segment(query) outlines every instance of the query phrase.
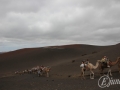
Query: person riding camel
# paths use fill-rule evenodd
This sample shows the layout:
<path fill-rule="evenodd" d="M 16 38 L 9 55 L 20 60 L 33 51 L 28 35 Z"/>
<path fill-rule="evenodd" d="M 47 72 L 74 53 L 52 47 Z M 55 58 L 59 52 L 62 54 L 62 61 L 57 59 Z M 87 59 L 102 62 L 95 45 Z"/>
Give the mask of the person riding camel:
<path fill-rule="evenodd" d="M 101 60 L 102 63 L 107 63 L 107 67 L 111 67 L 109 65 L 109 60 L 105 55 Z"/>
<path fill-rule="evenodd" d="M 40 68 L 41 72 L 42 72 L 44 68 L 44 66 L 42 64 Z"/>
<path fill-rule="evenodd" d="M 80 66 L 81 68 L 85 68 L 85 64 L 83 60 Z"/>
<path fill-rule="evenodd" d="M 87 67 L 87 65 L 89 61 L 87 60 L 88 61 L 83 60 L 80 66 L 81 68 L 86 69 Z"/>
<path fill-rule="evenodd" d="M 38 74 L 39 77 L 41 74 L 41 70 L 39 68 L 37 72 Z"/>
<path fill-rule="evenodd" d="M 85 62 L 86 66 L 89 62 L 89 61 L 88 58 Z"/>
<path fill-rule="evenodd" d="M 88 71 L 88 66 L 89 60 L 88 59 L 83 63 L 85 63 L 85 67 Z"/>

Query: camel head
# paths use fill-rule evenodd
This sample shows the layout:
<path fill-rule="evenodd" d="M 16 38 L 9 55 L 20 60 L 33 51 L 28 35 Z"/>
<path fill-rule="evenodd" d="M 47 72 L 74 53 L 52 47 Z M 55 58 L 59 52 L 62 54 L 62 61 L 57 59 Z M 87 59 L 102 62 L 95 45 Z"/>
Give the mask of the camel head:
<path fill-rule="evenodd" d="M 120 57 L 117 58 L 117 59 L 120 64 Z"/>
<path fill-rule="evenodd" d="M 120 60 L 120 57 L 116 58 L 119 60 Z"/>
<path fill-rule="evenodd" d="M 117 61 L 118 64 L 120 61 L 120 57 L 118 57 L 116 61 Z"/>

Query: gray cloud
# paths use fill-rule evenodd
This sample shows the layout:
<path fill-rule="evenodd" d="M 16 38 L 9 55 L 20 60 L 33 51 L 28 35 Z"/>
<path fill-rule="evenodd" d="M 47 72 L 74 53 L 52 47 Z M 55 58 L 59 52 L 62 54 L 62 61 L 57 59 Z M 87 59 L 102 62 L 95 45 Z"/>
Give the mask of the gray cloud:
<path fill-rule="evenodd" d="M 36 47 L 54 45 L 71 44 L 76 43 L 83 44 L 104 45 L 108 45 L 115 44 L 120 42 L 120 34 L 119 36 L 120 30 L 120 1 L 118 0 L 51 0 L 20 0 L 1 0 L 0 3 L 0 51 L 12 50 L 21 48 L 30 47 Z"/>

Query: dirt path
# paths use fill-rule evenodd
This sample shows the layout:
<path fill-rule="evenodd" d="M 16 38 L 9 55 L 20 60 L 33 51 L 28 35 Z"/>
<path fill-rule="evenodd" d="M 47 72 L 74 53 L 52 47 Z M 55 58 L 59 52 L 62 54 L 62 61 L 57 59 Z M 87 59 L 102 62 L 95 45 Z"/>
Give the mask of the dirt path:
<path fill-rule="evenodd" d="M 37 75 L 29 74 L 25 74 L 27 75 L 15 75 L 17 76 L 6 77 L 0 78 L 0 90 L 100 90 L 102 89 L 98 86 L 98 82 L 99 76 L 96 76 L 94 80 L 90 80 L 88 75 L 86 78 L 86 80 L 81 80 L 80 77 L 71 78 L 73 77 L 60 78 L 48 77 L 50 78 L 42 77 L 37 77 Z M 118 85 L 113 85 L 109 87 L 103 89 L 108 90 L 119 90 L 120 88 L 120 84 Z M 118 79 L 120 79 L 120 74 L 116 72 L 117 73 L 113 73 L 113 78 Z"/>

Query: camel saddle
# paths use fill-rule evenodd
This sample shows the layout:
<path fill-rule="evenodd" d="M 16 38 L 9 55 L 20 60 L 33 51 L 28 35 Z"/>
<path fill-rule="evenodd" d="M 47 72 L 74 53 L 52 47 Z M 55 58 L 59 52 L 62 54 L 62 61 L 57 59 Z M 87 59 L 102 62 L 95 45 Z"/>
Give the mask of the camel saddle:
<path fill-rule="evenodd" d="M 103 66 L 107 67 L 107 62 L 103 62 L 102 61 L 101 66 Z"/>

